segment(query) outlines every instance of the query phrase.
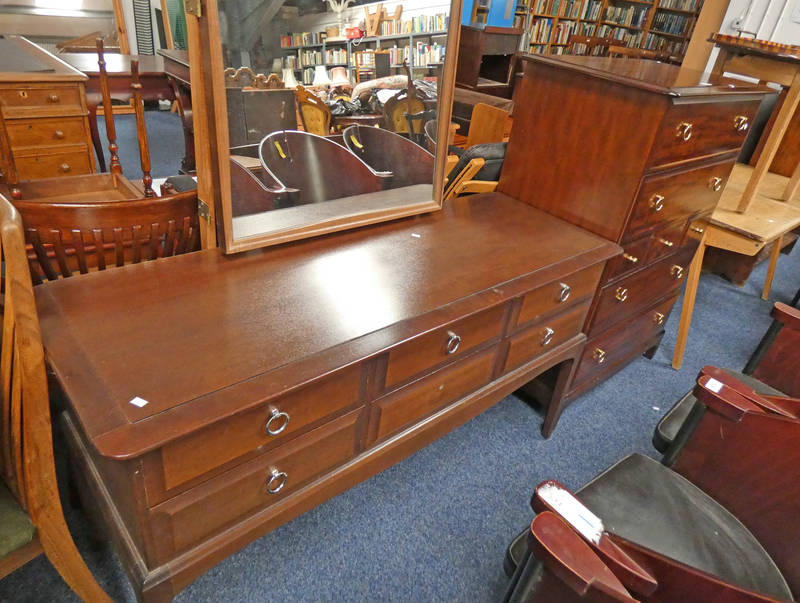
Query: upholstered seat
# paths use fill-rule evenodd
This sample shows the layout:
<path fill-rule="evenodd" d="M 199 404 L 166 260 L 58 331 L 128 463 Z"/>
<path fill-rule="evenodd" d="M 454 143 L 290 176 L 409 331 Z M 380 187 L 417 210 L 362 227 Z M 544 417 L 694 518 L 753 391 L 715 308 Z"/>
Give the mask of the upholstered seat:
<path fill-rule="evenodd" d="M 32 542 L 36 533 L 36 529 L 30 518 L 13 497 L 4 483 L 0 482 L 0 559 Z"/>
<path fill-rule="evenodd" d="M 484 165 L 471 179 L 485 181 L 498 181 L 501 173 L 506 151 L 507 143 L 488 143 L 472 146 L 459 155 L 459 160 L 451 170 L 448 177 L 451 182 L 467 165 L 472 159 L 481 158 L 485 161 Z"/>

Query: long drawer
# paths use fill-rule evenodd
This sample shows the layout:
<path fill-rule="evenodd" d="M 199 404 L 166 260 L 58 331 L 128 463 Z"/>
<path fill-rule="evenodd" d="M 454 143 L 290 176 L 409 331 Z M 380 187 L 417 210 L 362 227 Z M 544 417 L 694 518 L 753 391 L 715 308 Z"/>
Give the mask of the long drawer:
<path fill-rule="evenodd" d="M 70 143 L 84 143 L 88 141 L 88 135 L 83 117 L 78 116 L 74 117 L 54 117 L 31 119 L 10 120 L 5 124 L 10 145 L 14 149 L 22 147 L 29 147 L 55 145 Z"/>
<path fill-rule="evenodd" d="M 357 453 L 356 430 L 362 409 L 347 414 L 252 460 L 236 467 L 151 509 L 155 528 L 168 532 L 175 553 L 187 549 L 239 519 L 273 505 L 299 489 L 314 478 L 344 463 Z"/>
<path fill-rule="evenodd" d="M 672 105 L 665 115 L 656 136 L 648 162 L 649 166 L 660 166 L 727 151 L 736 150 L 742 145 L 748 133 L 750 125 L 759 107 L 761 99 L 744 101 L 724 102 L 691 102 Z"/>
<path fill-rule="evenodd" d="M 664 296 L 681 285 L 695 251 L 695 246 L 686 246 L 677 253 L 665 258 L 646 268 L 622 280 L 602 288 L 598 294 L 598 301 L 587 336 L 591 337 L 617 323 L 630 319 L 642 310 L 650 301 Z"/>
<path fill-rule="evenodd" d="M 590 303 L 589 301 L 563 312 L 523 331 L 511 339 L 504 369 L 506 372 L 518 367 L 564 342 L 581 332 Z"/>
<path fill-rule="evenodd" d="M 552 282 L 529 293 L 524 296 L 516 323 L 518 326 L 537 321 L 543 316 L 554 311 L 558 311 L 574 304 L 594 293 L 602 270 L 602 265 L 598 265 L 570 275 L 559 281 Z"/>
<path fill-rule="evenodd" d="M 77 175 L 91 173 L 92 169 L 88 144 L 74 144 L 51 147 L 40 147 L 22 151 L 14 154 L 14 160 L 20 180 L 24 180 L 55 177 L 67 175 Z"/>
<path fill-rule="evenodd" d="M 81 100 L 80 89 L 77 85 L 61 86 L 27 84 L 23 86 L 0 86 L 0 105 L 6 118 L 26 117 L 52 115 L 81 114 L 85 113 Z"/>

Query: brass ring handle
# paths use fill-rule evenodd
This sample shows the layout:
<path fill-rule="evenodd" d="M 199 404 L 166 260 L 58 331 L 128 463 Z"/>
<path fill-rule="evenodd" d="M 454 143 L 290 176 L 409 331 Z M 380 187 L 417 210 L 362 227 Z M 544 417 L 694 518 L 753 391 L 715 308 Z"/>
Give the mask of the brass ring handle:
<path fill-rule="evenodd" d="M 55 138 L 58 139 L 63 139 L 64 137 L 64 132 L 61 130 L 56 130 L 54 133 Z"/>
<path fill-rule="evenodd" d="M 627 288 L 622 287 L 618 287 L 615 293 L 615 297 L 619 302 L 623 302 L 627 300 L 628 296 L 628 292 Z"/>
<path fill-rule="evenodd" d="M 659 238 L 659 242 L 665 246 L 670 248 L 674 246 L 674 242 L 671 241 L 664 238 Z"/>
<path fill-rule="evenodd" d="M 693 124 L 686 122 L 681 122 L 677 127 L 676 136 L 680 138 L 684 141 L 689 141 L 692 136 Z"/>
<path fill-rule="evenodd" d="M 62 163 L 60 166 L 61 171 L 65 173 L 69 172 L 71 168 L 69 164 L 67 163 Z"/>
<path fill-rule="evenodd" d="M 568 284 L 561 282 L 560 285 L 559 295 L 558 298 L 559 302 L 566 302 L 569 298 L 571 294 L 571 288 Z"/>
<path fill-rule="evenodd" d="M 691 230 L 696 233 L 699 234 L 703 234 L 705 229 L 697 226 L 691 226 L 690 229 Z"/>
<path fill-rule="evenodd" d="M 659 194 L 655 194 L 650 198 L 649 202 L 649 206 L 654 212 L 659 212 L 663 209 L 665 197 Z"/>
<path fill-rule="evenodd" d="M 543 337 L 540 344 L 544 347 L 550 344 L 554 335 L 554 330 L 549 327 L 545 327 Z"/>
<path fill-rule="evenodd" d="M 592 357 L 595 362 L 599 364 L 605 363 L 606 357 L 606 352 L 600 348 L 595 348 L 593 351 Z"/>
<path fill-rule="evenodd" d="M 684 272 L 684 268 L 678 265 L 673 265 L 671 268 L 670 272 L 673 277 L 677 279 L 681 279 L 683 276 Z"/>
<path fill-rule="evenodd" d="M 52 103 L 54 103 L 59 102 L 59 96 L 56 94 L 50 94 L 48 98 L 48 101 Z"/>
<path fill-rule="evenodd" d="M 446 353 L 449 355 L 453 354 L 457 352 L 460 346 L 461 342 L 461 337 L 452 331 L 448 331 L 448 339 L 446 343 Z"/>
<path fill-rule="evenodd" d="M 265 425 L 265 432 L 271 436 L 277 436 L 285 430 L 290 421 L 290 417 L 288 413 L 280 411 L 275 408 L 271 408 L 271 414 Z"/>
<path fill-rule="evenodd" d="M 664 314 L 663 314 L 659 312 L 655 312 L 653 316 L 653 320 L 654 324 L 659 325 L 663 325 L 665 317 Z"/>
<path fill-rule="evenodd" d="M 623 253 L 622 256 L 624 259 L 632 263 L 632 264 L 636 264 L 638 261 L 638 257 L 625 253 Z"/>
<path fill-rule="evenodd" d="M 286 484 L 288 477 L 287 473 L 278 470 L 273 468 L 270 473 L 270 477 L 267 482 L 266 489 L 269 494 L 277 494 Z"/>
<path fill-rule="evenodd" d="M 749 125 L 749 121 L 748 117 L 741 115 L 737 115 L 734 119 L 734 128 L 736 131 L 743 132 L 747 131 Z"/>
<path fill-rule="evenodd" d="M 718 193 L 722 189 L 722 185 L 723 179 L 720 177 L 712 177 L 709 182 L 709 188 L 714 191 Z"/>

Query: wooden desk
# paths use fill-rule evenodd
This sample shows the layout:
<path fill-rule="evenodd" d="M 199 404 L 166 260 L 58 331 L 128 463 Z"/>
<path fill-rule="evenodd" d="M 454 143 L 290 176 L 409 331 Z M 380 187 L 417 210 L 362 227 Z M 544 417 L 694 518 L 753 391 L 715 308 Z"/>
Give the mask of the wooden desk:
<path fill-rule="evenodd" d="M 35 289 L 47 359 L 70 401 L 65 418 L 70 448 L 82 480 L 81 488 L 107 527 L 138 595 L 146 601 L 166 601 L 216 563 L 254 539 L 402 459 L 481 412 L 548 368 L 559 366 L 552 407 L 556 407 L 586 337 L 579 332 L 606 260 L 620 251 L 617 246 L 504 195 L 488 194 L 452 200 L 442 211 L 270 249 L 229 256 L 214 249 L 45 284 Z"/>
<path fill-rule="evenodd" d="M 195 172 L 195 154 L 193 117 L 191 95 L 191 83 L 188 51 L 172 49 L 161 49 L 156 52 L 163 58 L 164 70 L 177 101 L 182 121 L 185 143 L 185 154 L 180 168 L 183 173 Z"/>

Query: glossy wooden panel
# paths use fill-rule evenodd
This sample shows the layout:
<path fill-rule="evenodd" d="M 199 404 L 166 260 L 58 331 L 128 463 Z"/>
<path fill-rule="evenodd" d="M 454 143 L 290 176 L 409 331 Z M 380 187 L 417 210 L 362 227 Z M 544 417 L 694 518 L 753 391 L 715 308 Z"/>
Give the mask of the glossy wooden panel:
<path fill-rule="evenodd" d="M 311 388 L 303 389 L 273 401 L 266 405 L 234 416 L 225 421 L 210 426 L 164 447 L 161 452 L 162 456 L 165 490 L 170 489 L 254 450 L 270 448 L 287 440 L 322 418 L 354 404 L 358 401 L 361 384 L 361 365 L 355 365 L 325 379 Z"/>
<path fill-rule="evenodd" d="M 369 443 L 385 438 L 403 427 L 419 420 L 437 410 L 477 389 L 490 381 L 498 348 L 494 347 L 466 358 L 454 365 L 446 367 L 405 387 L 375 402 L 370 431 Z"/>
<path fill-rule="evenodd" d="M 593 294 L 596 289 L 602 266 L 594 266 L 594 267 L 566 277 L 562 280 L 548 284 L 525 295 L 517 318 L 516 325 L 520 326 L 537 320 L 546 314 L 563 309 L 581 301 L 587 296 Z"/>
<path fill-rule="evenodd" d="M 92 172 L 92 167 L 87 144 L 53 147 L 41 147 L 30 149 L 26 149 L 15 154 L 15 163 L 20 180 L 31 180 L 56 177 L 60 176 L 86 174 Z"/>
<path fill-rule="evenodd" d="M 79 87 L 75 85 L 56 86 L 46 85 L 27 84 L 24 86 L 0 85 L 0 103 L 3 107 L 3 113 L 7 118 L 24 117 L 49 113 L 80 114 L 85 114 Z"/>
<path fill-rule="evenodd" d="M 651 239 L 650 234 L 627 243 L 623 244 L 623 254 L 611 259 L 608 263 L 602 281 L 604 283 L 614 279 L 622 277 L 647 264 L 647 257 Z"/>
<path fill-rule="evenodd" d="M 714 102 L 674 104 L 667 112 L 661 124 L 648 162 L 649 166 L 659 166 L 740 148 L 744 141 L 760 104 L 760 100 L 720 102 L 719 98 Z M 747 119 L 746 126 L 741 122 L 741 118 Z"/>
<path fill-rule="evenodd" d="M 54 117 L 52 118 L 10 120 L 5 124 L 11 148 L 44 145 L 55 145 L 67 143 L 82 142 L 87 139 L 83 117 Z"/>
<path fill-rule="evenodd" d="M 687 219 L 693 214 L 713 208 L 719 199 L 735 162 L 735 158 L 729 157 L 722 161 L 683 171 L 673 171 L 651 175 L 645 178 L 637 194 L 632 216 L 625 235 L 626 240 L 636 237 L 646 229 L 668 221 Z M 717 184 L 716 178 L 721 179 Z M 715 186 L 720 189 L 714 191 Z"/>
<path fill-rule="evenodd" d="M 397 384 L 423 371 L 446 361 L 450 361 L 484 343 L 500 336 L 504 319 L 507 311 L 507 306 L 500 305 L 447 325 L 394 348 L 390 352 L 385 384 L 387 388 Z"/>
<path fill-rule="evenodd" d="M 687 223 L 685 219 L 681 219 L 672 222 L 657 230 L 652 235 L 648 251 L 647 258 L 648 263 L 654 262 L 665 256 L 672 254 L 682 246 L 687 227 Z"/>

